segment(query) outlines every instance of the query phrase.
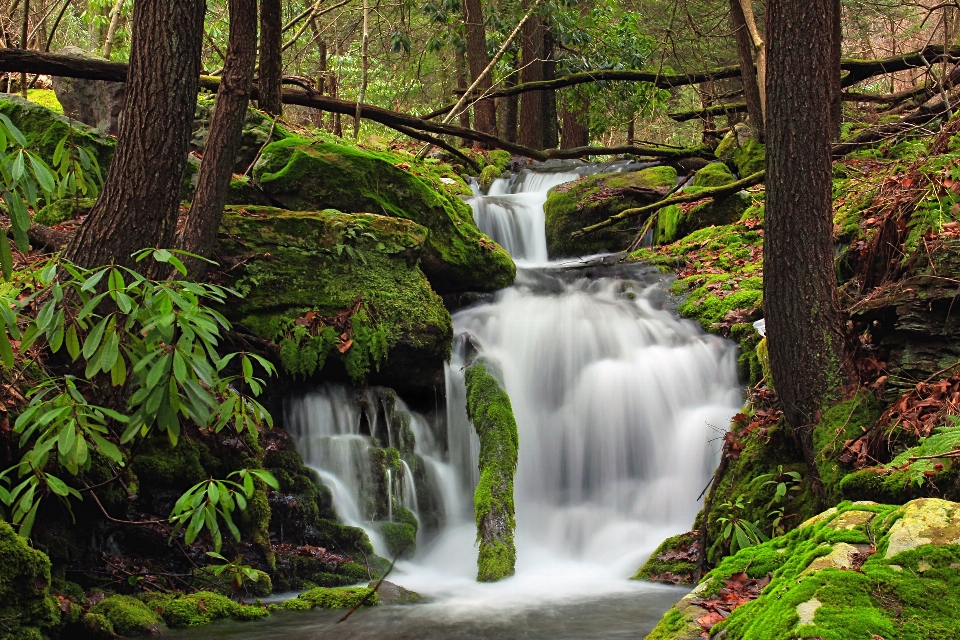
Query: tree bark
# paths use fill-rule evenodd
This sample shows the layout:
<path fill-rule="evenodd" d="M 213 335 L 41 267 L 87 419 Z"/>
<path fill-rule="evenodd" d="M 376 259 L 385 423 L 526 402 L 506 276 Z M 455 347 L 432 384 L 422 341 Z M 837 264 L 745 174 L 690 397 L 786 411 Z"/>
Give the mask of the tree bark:
<path fill-rule="evenodd" d="M 754 64 L 754 43 L 748 28 L 740 0 L 730 0 L 730 6 L 731 26 L 734 32 L 741 69 L 751 69 Z M 764 127 L 764 108 L 757 73 L 742 73 L 741 76 L 750 122 L 755 133 L 762 142 Z"/>
<path fill-rule="evenodd" d="M 259 91 L 258 104 L 261 109 L 273 115 L 280 115 L 282 111 L 281 85 L 282 75 L 282 7 L 281 0 L 261 0 L 259 77 L 258 81 Z"/>
<path fill-rule="evenodd" d="M 468 90 L 467 73 L 467 63 L 465 53 L 461 50 L 457 50 L 455 54 L 455 60 L 457 72 L 457 85 L 459 90 L 464 91 Z M 458 116 L 459 126 L 466 128 L 470 128 L 470 109 L 463 109 Z M 466 147 L 471 145 L 471 141 L 461 138 L 460 145 Z"/>
<path fill-rule="evenodd" d="M 66 257 L 86 268 L 114 262 L 133 266 L 132 252 L 145 247 L 169 247 L 173 245 L 183 178 L 197 98 L 205 4 L 204 0 L 138 0 L 134 7 L 130 63 L 127 78 L 127 98 L 120 124 L 115 154 L 99 199 L 66 252 Z"/>
<path fill-rule="evenodd" d="M 197 188 L 181 236 L 181 246 L 184 250 L 206 257 L 211 257 L 227 196 L 249 102 L 257 54 L 257 0 L 229 0 L 230 31 L 226 59 L 199 174 Z M 205 270 L 206 262 L 194 261 L 191 270 L 196 278 Z"/>
<path fill-rule="evenodd" d="M 490 59 L 487 49 L 484 17 L 481 0 L 464 0 L 464 16 L 465 36 L 467 44 L 467 60 L 469 67 L 471 79 L 475 82 L 488 66 Z M 493 135 L 497 135 L 496 106 L 494 99 L 477 101 L 473 106 L 475 129 Z M 480 93 L 484 93 L 492 88 L 492 76 L 488 74 L 482 78 L 476 90 Z"/>
<path fill-rule="evenodd" d="M 556 149 L 559 145 L 559 127 L 556 89 L 551 88 L 542 92 L 543 116 L 543 149 Z M 550 25 L 544 25 L 544 61 L 543 66 L 544 80 L 549 81 L 556 79 L 556 62 L 554 58 L 554 42 Z"/>
<path fill-rule="evenodd" d="M 496 99 L 499 111 L 498 127 L 499 131 L 499 136 L 504 140 L 510 142 L 516 142 L 517 137 L 519 106 L 519 95 L 512 95 Z M 507 75 L 504 81 L 504 86 L 508 89 L 517 85 L 518 72 L 514 71 Z"/>
<path fill-rule="evenodd" d="M 833 0 L 832 7 L 831 24 L 833 32 L 831 42 L 831 55 L 830 62 L 832 69 L 832 76 L 830 80 L 831 94 L 830 98 L 831 112 L 831 121 L 830 130 L 833 140 L 839 140 L 840 134 L 840 126 L 842 122 L 842 95 L 841 72 L 842 50 L 842 11 L 841 0 Z"/>
<path fill-rule="evenodd" d="M 521 35 L 521 84 L 544 80 L 543 60 L 544 56 L 544 28 L 539 16 L 532 16 L 523 27 Z M 544 148 L 543 130 L 544 110 L 543 90 L 522 93 L 519 110 L 519 133 L 518 140 L 520 145 L 539 150 Z"/>
<path fill-rule="evenodd" d="M 813 429 L 825 404 L 839 393 L 847 379 L 842 329 L 833 251 L 832 169 L 831 156 L 831 106 L 833 79 L 834 0 L 769 0 L 767 7 L 767 29 L 769 49 L 766 205 L 764 273 L 764 301 L 771 370 L 785 416 L 802 447 L 810 479 L 816 492 L 823 492 L 813 448 Z"/>
<path fill-rule="evenodd" d="M 560 149 L 564 150 L 587 146 L 589 143 L 589 131 L 587 123 L 589 108 L 589 102 L 585 101 L 584 106 L 574 112 L 566 109 L 561 110 L 562 123 Z"/>

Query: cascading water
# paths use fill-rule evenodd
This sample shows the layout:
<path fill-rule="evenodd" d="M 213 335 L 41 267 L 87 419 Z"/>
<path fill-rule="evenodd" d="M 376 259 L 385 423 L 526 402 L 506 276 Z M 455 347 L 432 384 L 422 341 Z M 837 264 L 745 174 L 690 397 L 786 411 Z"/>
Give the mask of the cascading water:
<path fill-rule="evenodd" d="M 412 415 L 409 427 L 416 441 L 417 474 L 404 462 L 387 484 L 397 503 L 423 516 L 422 504 L 436 504 L 438 532 L 429 540 L 420 535 L 416 558 L 398 563 L 392 579 L 433 599 L 431 604 L 403 609 L 403 613 L 370 613 L 354 624 L 352 637 L 405 638 L 634 638 L 680 596 L 676 589 L 626 580 L 662 539 L 687 529 L 699 508 L 697 499 L 716 462 L 717 440 L 740 403 L 734 346 L 671 314 L 664 275 L 645 267 L 583 267 L 583 261 L 548 263 L 542 209 L 549 188 L 591 173 L 638 169 L 637 164 L 591 165 L 569 162 L 495 181 L 486 196 L 477 189 L 470 201 L 479 227 L 508 250 L 519 264 L 517 283 L 488 301 L 454 314 L 455 346 L 446 374 L 446 424 Z M 499 362 L 519 428 L 520 454 L 515 486 L 517 575 L 495 584 L 476 583 L 476 535 L 471 495 L 477 482 L 478 440 L 466 415 L 463 369 L 467 338 L 484 356 Z M 401 446 L 389 410 L 376 395 L 335 386 L 326 386 L 287 405 L 287 424 L 308 464 L 318 470 L 343 521 L 367 529 L 378 552 L 384 548 L 364 501 L 373 483 L 369 449 L 375 439 L 382 446 Z M 334 637 L 309 623 L 293 623 L 252 637 Z"/>

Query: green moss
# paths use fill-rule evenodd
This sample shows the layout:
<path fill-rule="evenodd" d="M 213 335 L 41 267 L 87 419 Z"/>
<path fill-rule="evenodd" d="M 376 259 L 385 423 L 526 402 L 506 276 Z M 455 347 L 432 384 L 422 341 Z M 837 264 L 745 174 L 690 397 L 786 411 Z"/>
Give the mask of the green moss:
<path fill-rule="evenodd" d="M 508 169 L 511 161 L 511 156 L 509 152 L 504 150 L 493 150 L 487 152 L 487 160 L 491 165 L 496 167 L 499 173 L 502 173 Z"/>
<path fill-rule="evenodd" d="M 497 167 L 492 165 L 489 165 L 484 168 L 479 177 L 478 181 L 481 188 L 486 193 L 495 180 L 500 177 L 501 172 Z"/>
<path fill-rule="evenodd" d="M 412 557 L 416 550 L 416 538 L 419 524 L 413 513 L 401 506 L 394 506 L 394 521 L 381 523 L 380 530 L 391 557 Z"/>
<path fill-rule="evenodd" d="M 693 180 L 693 186 L 698 187 L 714 187 L 723 186 L 735 182 L 736 178 L 725 164 L 721 162 L 714 162 L 697 171 Z"/>
<path fill-rule="evenodd" d="M 367 212 L 415 221 L 430 230 L 423 256 L 423 269 L 436 291 L 492 291 L 512 284 L 516 269 L 507 253 L 481 233 L 474 223 L 471 209 L 457 196 L 432 187 L 421 178 L 397 166 L 404 163 L 394 156 L 366 151 L 351 147 L 292 138 L 268 145 L 254 172 L 254 179 L 270 197 L 289 209 L 309 211 L 331 208 L 351 212 Z"/>
<path fill-rule="evenodd" d="M 84 634 L 92 640 L 110 640 L 116 636 L 116 632 L 109 620 L 105 616 L 94 613 L 87 613 L 81 620 L 81 624 Z"/>
<path fill-rule="evenodd" d="M 699 575 L 699 567 L 697 563 L 685 560 L 665 560 L 661 557 L 669 551 L 685 550 L 699 541 L 699 532 L 689 532 L 668 538 L 656 549 L 650 557 L 631 579 L 636 580 L 646 580 L 667 573 L 672 573 L 678 576 L 690 576 Z"/>
<path fill-rule="evenodd" d="M 671 167 L 663 166 L 646 168 L 641 171 L 592 175 L 551 189 L 544 207 L 548 252 L 551 257 L 577 256 L 609 251 L 621 251 L 631 243 L 636 232 L 634 222 L 629 220 L 613 227 L 572 239 L 571 234 L 586 226 L 600 222 L 627 209 L 648 204 L 658 197 L 653 195 L 638 195 L 634 192 L 616 190 L 639 188 L 658 190 L 662 195 L 675 185 L 677 177 L 676 170 Z"/>
<path fill-rule="evenodd" d="M 683 637 L 691 630 L 692 623 L 684 617 L 682 613 L 676 609 L 671 608 L 661 619 L 656 626 L 645 638 L 645 640 L 673 640 Z M 694 626 L 699 630 L 699 625 Z"/>
<path fill-rule="evenodd" d="M 161 628 L 161 618 L 156 612 L 138 599 L 131 596 L 115 595 L 105 599 L 92 608 L 92 613 L 101 615 L 109 621 L 110 625 L 117 634 L 124 636 L 144 636 L 159 635 Z"/>
<path fill-rule="evenodd" d="M 478 358 L 466 368 L 467 410 L 480 439 L 480 453 L 479 458 L 480 480 L 475 492 L 475 513 L 480 548 L 478 559 L 478 580 L 486 582 L 496 581 L 513 574 L 515 570 L 516 552 L 514 542 L 515 516 L 513 481 L 518 459 L 519 436 L 509 397 L 496 377 L 490 373 L 490 362 Z"/>
<path fill-rule="evenodd" d="M 89 198 L 64 198 L 53 202 L 47 205 L 35 214 L 34 219 L 35 223 L 51 226 L 86 215 L 94 206 L 96 200 Z"/>
<path fill-rule="evenodd" d="M 847 442 L 861 435 L 874 424 L 883 411 L 873 394 L 859 393 L 852 398 L 839 403 L 824 411 L 813 435 L 814 449 L 817 453 L 817 467 L 827 493 L 827 501 L 831 504 L 842 501 L 841 480 L 849 472 L 849 468 L 837 460 Z"/>
<path fill-rule="evenodd" d="M 205 453 L 204 446 L 193 440 L 182 438 L 176 447 L 171 447 L 166 437 L 162 438 L 151 438 L 146 441 L 132 463 L 133 470 L 142 484 L 155 488 L 170 488 L 184 490 L 210 477 L 201 460 Z"/>
<path fill-rule="evenodd" d="M 373 589 L 365 587 L 351 587 L 331 588 L 317 587 L 299 595 L 298 599 L 306 602 L 313 606 L 332 609 L 347 609 L 352 608 L 365 599 L 364 606 L 373 606 L 379 603 L 377 594 L 369 595 Z"/>
<path fill-rule="evenodd" d="M 761 291 L 751 290 L 734 292 L 723 297 L 712 295 L 705 287 L 693 291 L 687 299 L 677 308 L 683 316 L 697 319 L 708 330 L 712 325 L 721 321 L 731 311 L 744 309 L 749 310 L 758 309 L 762 304 L 763 295 Z"/>
<path fill-rule="evenodd" d="M 747 177 L 765 169 L 765 146 L 752 138 L 747 138 L 733 153 L 733 161 L 741 177 Z"/>
<path fill-rule="evenodd" d="M 399 380 L 432 375 L 449 356 L 452 337 L 452 321 L 441 300 L 417 265 L 428 234 L 426 229 L 411 221 L 367 214 L 346 214 L 335 211 L 288 212 L 268 207 L 226 208 L 221 227 L 220 253 L 244 261 L 242 267 L 229 271 L 229 283 L 245 297 L 224 308 L 227 317 L 260 337 L 281 343 L 281 359 L 289 372 L 305 376 L 322 369 L 329 355 L 342 361 L 351 375 L 361 378 L 385 359 L 383 377 L 392 371 Z M 325 317 L 356 308 L 359 301 L 363 310 L 352 319 L 353 345 L 341 355 L 337 332 L 295 326 L 293 321 L 310 311 Z"/>
<path fill-rule="evenodd" d="M 57 99 L 55 91 L 48 89 L 28 89 L 27 94 L 27 100 L 42 106 L 57 114 L 63 114 L 63 108 Z"/>
<path fill-rule="evenodd" d="M 226 619 L 232 619 L 240 621 L 256 620 L 269 615 L 265 608 L 256 606 L 238 604 L 226 597 L 207 591 L 201 591 L 193 594 L 152 599 L 149 604 L 158 612 L 170 627 L 188 627 L 204 625 Z"/>
<path fill-rule="evenodd" d="M 48 164 L 52 164 L 53 154 L 60 141 L 67 136 L 72 126 L 75 142 L 93 154 L 96 158 L 104 178 L 113 155 L 116 141 L 77 121 L 71 120 L 42 106 L 13 95 L 5 95 L 0 102 L 0 113 L 9 117 L 25 136 L 28 148 L 42 157 Z"/>
<path fill-rule="evenodd" d="M 39 640 L 61 623 L 61 613 L 57 600 L 51 595 L 48 588 L 51 582 L 49 558 L 45 554 L 30 547 L 25 540 L 17 535 L 9 524 L 0 520 L 0 618 L 3 622 L 3 630 L 12 638 L 35 638 Z"/>

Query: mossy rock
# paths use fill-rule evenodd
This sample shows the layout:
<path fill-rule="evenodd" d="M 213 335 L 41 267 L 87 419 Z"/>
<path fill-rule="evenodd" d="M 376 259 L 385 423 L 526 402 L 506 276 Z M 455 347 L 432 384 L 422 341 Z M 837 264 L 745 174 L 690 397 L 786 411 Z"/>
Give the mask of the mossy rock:
<path fill-rule="evenodd" d="M 274 142 L 288 138 L 290 134 L 282 124 L 274 123 L 269 117 L 251 106 L 247 111 L 233 169 L 234 174 L 244 174 L 257 158 L 257 154 L 269 142 Z M 192 151 L 202 155 L 209 132 L 216 100 L 211 96 L 198 99 L 192 130 L 190 145 Z"/>
<path fill-rule="evenodd" d="M 231 178 L 226 204 L 229 205 L 245 205 L 268 206 L 272 204 L 267 196 L 258 188 L 251 184 L 249 177 L 245 176 L 239 178 L 235 177 Z"/>
<path fill-rule="evenodd" d="M 408 558 L 414 556 L 416 549 L 416 540 L 419 524 L 414 514 L 406 508 L 399 506 L 395 508 L 393 521 L 385 522 L 380 525 L 380 531 L 386 544 L 390 557 Z"/>
<path fill-rule="evenodd" d="M 331 609 L 351 609 L 362 602 L 364 606 L 374 606 L 379 604 L 378 593 L 371 593 L 373 588 L 363 587 L 348 587 L 332 588 L 318 587 L 300 594 L 297 598 L 286 601 L 279 606 L 284 609 L 295 610 L 303 610 L 315 607 Z"/>
<path fill-rule="evenodd" d="M 686 205 L 673 205 L 663 208 L 658 215 L 655 239 L 656 244 L 665 244 L 673 242 L 705 227 L 728 225 L 738 221 L 753 202 L 748 192 L 739 192 L 721 199 L 711 199 L 692 206 Z M 684 194 L 695 194 L 705 187 L 693 186 L 685 189 Z"/>
<path fill-rule="evenodd" d="M 697 187 L 716 187 L 723 186 L 735 182 L 736 178 L 724 162 L 714 162 L 697 171 L 692 182 L 692 186 Z"/>
<path fill-rule="evenodd" d="M 313 211 L 331 208 L 347 212 L 367 212 L 414 221 L 430 230 L 423 249 L 422 266 L 434 289 L 440 293 L 464 291 L 492 291 L 511 285 L 515 276 L 515 266 L 507 253 L 478 230 L 474 223 L 471 208 L 457 196 L 434 186 L 398 165 L 403 163 L 400 158 L 384 153 L 369 152 L 342 144 L 316 143 L 300 138 L 289 138 L 266 147 L 254 170 L 254 178 L 259 187 L 275 201 L 292 210 Z"/>
<path fill-rule="evenodd" d="M 91 609 L 92 613 L 104 617 L 117 635 L 132 637 L 160 635 L 162 628 L 162 619 L 156 612 L 141 601 L 131 596 L 121 595 L 114 595 L 103 600 Z"/>
<path fill-rule="evenodd" d="M 581 237 L 573 238 L 573 233 L 587 226 L 598 223 L 627 209 L 649 204 L 666 194 L 676 184 L 677 174 L 675 168 L 665 167 L 652 167 L 634 172 L 592 175 L 551 189 L 544 207 L 548 254 L 552 258 L 621 251 L 628 247 L 636 234 L 636 224 L 633 219 Z M 650 193 L 637 192 L 633 189 L 649 189 Z"/>
<path fill-rule="evenodd" d="M 8 523 L 0 520 L 0 618 L 3 622 L 4 637 L 41 640 L 61 623 L 61 611 L 57 600 L 50 594 L 49 587 L 51 582 L 49 558 L 43 553 L 30 547 L 25 539 L 17 535 Z"/>
<path fill-rule="evenodd" d="M 55 91 L 51 89 L 28 89 L 27 96 L 27 100 L 40 105 L 58 114 L 63 114 L 63 108 L 57 98 Z"/>
<path fill-rule="evenodd" d="M 39 224 L 50 226 L 56 225 L 68 220 L 73 220 L 89 213 L 96 201 L 91 198 L 64 198 L 53 202 L 47 205 L 35 214 L 33 221 Z"/>
<path fill-rule="evenodd" d="M 700 575 L 699 560 L 699 546 L 700 536 L 699 531 L 692 531 L 667 538 L 653 553 L 650 557 L 631 579 L 636 580 L 646 580 L 671 584 L 693 584 Z"/>
<path fill-rule="evenodd" d="M 158 596 L 148 595 L 144 597 L 148 606 L 154 611 L 158 612 L 169 627 L 189 627 L 200 626 L 227 619 L 242 621 L 258 620 L 269 615 L 265 607 L 240 604 L 224 596 L 207 591 L 202 591 L 191 594 L 174 596 Z"/>
<path fill-rule="evenodd" d="M 297 212 L 250 206 L 225 209 L 217 251 L 239 265 L 226 271 L 229 284 L 245 296 L 224 309 L 227 317 L 263 339 L 281 341 L 281 355 L 288 369 L 296 369 L 295 363 L 286 363 L 283 342 L 296 319 L 311 311 L 326 317 L 354 308 L 360 301 L 372 323 L 387 342 L 386 359 L 370 369 L 370 380 L 398 389 L 431 388 L 442 379 L 443 362 L 450 356 L 452 325 L 450 316 L 418 265 L 428 237 L 427 229 L 409 220 L 370 214 L 345 214 L 337 211 Z M 357 346 L 328 359 L 346 361 Z M 289 355 L 294 359 L 304 356 L 300 341 Z M 314 353 L 314 369 L 323 369 Z M 313 368 L 299 373 L 313 375 Z M 363 348 L 358 335 L 354 341 Z"/>
<path fill-rule="evenodd" d="M 738 172 L 741 179 L 765 169 L 765 146 L 754 138 L 751 128 L 747 125 L 741 123 L 736 125 L 733 131 L 728 132 L 715 151 L 716 156 Z"/>
<path fill-rule="evenodd" d="M 8 116 L 26 138 L 28 148 L 52 165 L 53 155 L 60 141 L 73 129 L 74 141 L 96 157 L 104 178 L 114 153 L 116 141 L 92 128 L 64 116 L 38 104 L 10 94 L 3 94 L 0 100 L 0 113 Z"/>
<path fill-rule="evenodd" d="M 759 597 L 740 606 L 710 629 L 711 637 L 721 636 L 728 640 L 786 640 L 799 637 L 843 640 L 857 638 L 892 638 L 914 640 L 960 637 L 960 621 L 955 614 L 960 602 L 960 504 L 941 500 L 916 500 L 901 507 L 868 503 L 844 502 L 781 537 L 744 550 L 725 560 L 704 579 L 698 587 L 667 613 L 648 638 L 671 640 L 699 637 L 703 630 L 697 620 L 708 612 L 697 601 L 717 593 L 732 576 L 745 572 L 750 579 L 772 578 Z"/>

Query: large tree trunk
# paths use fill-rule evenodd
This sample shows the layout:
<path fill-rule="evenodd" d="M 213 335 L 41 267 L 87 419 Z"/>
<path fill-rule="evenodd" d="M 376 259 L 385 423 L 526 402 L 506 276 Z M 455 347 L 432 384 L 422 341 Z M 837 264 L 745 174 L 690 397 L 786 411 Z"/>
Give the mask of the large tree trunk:
<path fill-rule="evenodd" d="M 282 5 L 281 0 L 261 0 L 260 32 L 260 53 L 258 87 L 259 87 L 258 104 L 260 108 L 270 114 L 277 115 L 282 113 L 281 85 L 282 77 Z"/>
<path fill-rule="evenodd" d="M 465 92 L 469 87 L 467 79 L 467 67 L 466 54 L 461 50 L 457 50 L 455 54 L 455 60 L 457 75 L 457 87 L 459 91 Z M 458 116 L 459 127 L 470 128 L 470 109 L 464 108 Z M 471 146 L 471 141 L 461 138 L 459 143 L 461 147 L 467 147 Z"/>
<path fill-rule="evenodd" d="M 498 127 L 499 131 L 499 137 L 508 142 L 517 142 L 517 137 L 519 106 L 519 95 L 511 95 L 496 99 L 499 111 Z M 504 87 L 509 88 L 517 85 L 519 75 L 517 71 L 513 71 L 504 78 Z"/>
<path fill-rule="evenodd" d="M 556 89 L 549 89 L 542 92 L 542 97 L 544 114 L 543 123 L 543 148 L 550 149 L 559 147 L 559 128 Z M 556 62 L 554 58 L 554 43 L 550 26 L 544 25 L 544 80 L 554 80 L 556 76 Z"/>
<path fill-rule="evenodd" d="M 521 36 L 521 83 L 544 80 L 543 60 L 544 56 L 544 29 L 539 16 L 532 16 L 523 26 Z M 519 113 L 519 144 L 539 150 L 544 148 L 543 132 L 544 108 L 542 91 L 531 91 L 521 95 Z"/>
<path fill-rule="evenodd" d="M 833 62 L 834 0 L 769 0 L 767 8 L 770 71 L 768 79 L 767 160 L 764 279 L 764 301 L 771 370 L 785 415 L 801 444 L 811 481 L 817 492 L 822 490 L 813 449 L 813 429 L 825 404 L 842 390 L 847 378 L 832 242 L 831 94 L 835 70 Z"/>
<path fill-rule="evenodd" d="M 183 178 L 197 98 L 205 0 L 138 0 L 134 6 L 130 63 L 127 78 L 127 100 L 119 127 L 117 148 L 100 197 L 66 252 L 67 257 L 83 266 L 91 267 L 115 262 L 130 265 L 132 252 L 145 247 L 168 247 L 173 244 Z"/>
<path fill-rule="evenodd" d="M 570 149 L 587 146 L 589 143 L 589 131 L 587 122 L 589 109 L 589 103 L 585 100 L 584 105 L 579 109 L 575 111 L 571 111 L 566 109 L 561 109 L 561 117 L 562 121 L 560 149 Z"/>
<path fill-rule="evenodd" d="M 740 0 L 730 0 L 730 6 L 731 26 L 734 32 L 740 66 L 744 71 L 741 76 L 750 121 L 757 138 L 763 141 L 764 125 L 764 107 L 761 95 L 761 90 L 756 73 L 747 71 L 753 68 L 755 51 L 753 38 L 750 33 Z"/>
<path fill-rule="evenodd" d="M 830 63 L 832 67 L 831 90 L 831 125 L 830 129 L 832 140 L 838 140 L 840 136 L 840 126 L 842 122 L 842 88 L 841 79 L 842 41 L 842 25 L 841 21 L 842 11 L 841 0 L 833 0 L 832 7 L 833 11 L 831 19 L 833 32 L 833 36 L 831 44 L 831 56 Z"/>
<path fill-rule="evenodd" d="M 464 0 L 464 15 L 465 35 L 467 43 L 467 58 L 472 82 L 477 80 L 490 63 L 487 47 L 483 13 L 481 0 Z M 477 130 L 493 135 L 497 135 L 496 111 L 496 105 L 493 99 L 479 101 L 473 105 L 474 123 Z M 476 88 L 477 92 L 481 93 L 492 88 L 492 78 L 489 73 L 480 82 Z M 474 147 L 483 147 L 478 144 Z"/>
<path fill-rule="evenodd" d="M 229 0 L 230 27 L 228 48 L 223 73 L 199 174 L 197 187 L 181 237 L 181 248 L 207 258 L 212 254 L 228 191 L 249 103 L 257 53 L 257 0 Z M 195 277 L 205 270 L 206 263 L 198 261 L 192 267 Z"/>

